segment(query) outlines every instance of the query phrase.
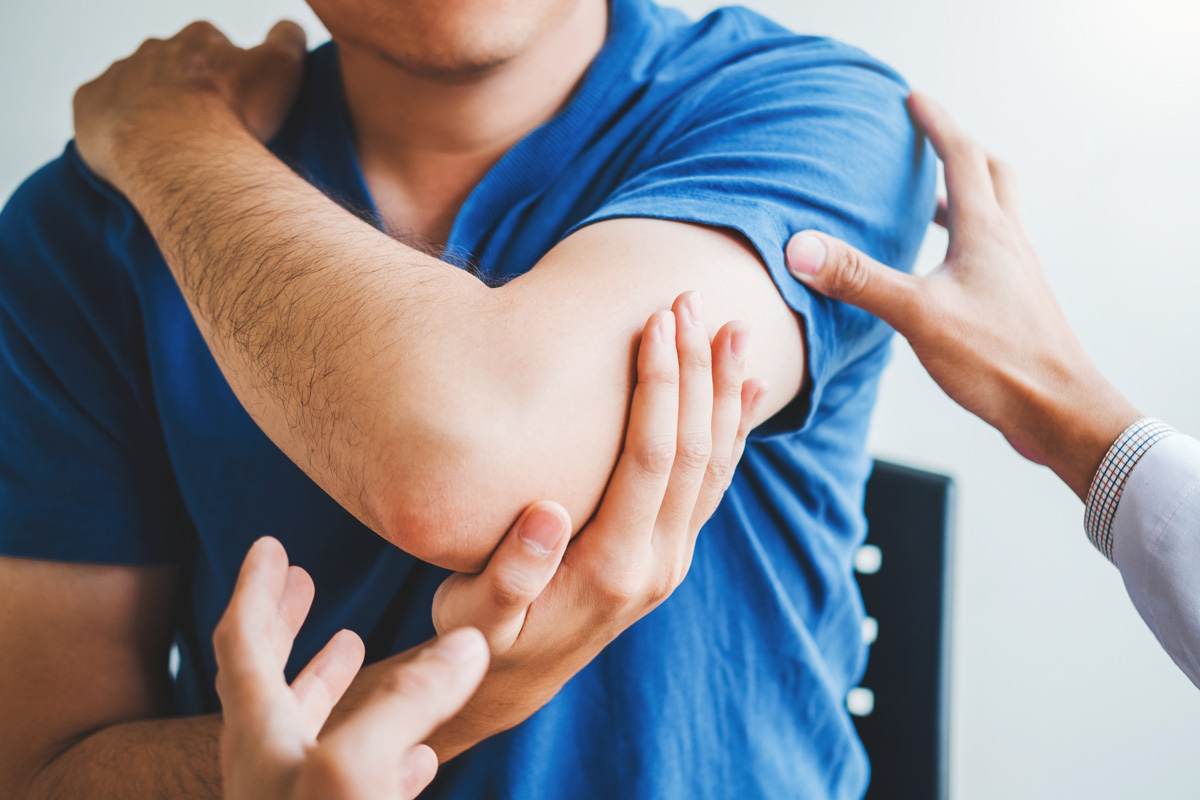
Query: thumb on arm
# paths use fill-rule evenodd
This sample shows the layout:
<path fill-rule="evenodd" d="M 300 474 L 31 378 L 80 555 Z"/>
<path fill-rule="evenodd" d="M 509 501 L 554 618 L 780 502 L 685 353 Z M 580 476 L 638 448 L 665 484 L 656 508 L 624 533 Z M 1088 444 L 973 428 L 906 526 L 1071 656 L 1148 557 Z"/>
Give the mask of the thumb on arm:
<path fill-rule="evenodd" d="M 813 231 L 804 231 L 793 236 L 786 248 L 788 268 L 792 275 L 807 286 L 832 298 L 860 308 L 879 317 L 903 335 L 916 310 L 921 279 L 881 264 L 855 248 L 829 235 Z"/>
<path fill-rule="evenodd" d="M 569 514 L 560 504 L 548 501 L 537 501 L 527 508 L 499 545 L 482 572 L 474 575 L 457 573 L 447 578 L 435 595 L 433 603 L 433 620 L 437 631 L 442 632 L 470 625 L 480 630 L 494 649 L 500 652 L 513 644 L 522 629 L 529 606 L 537 599 L 555 576 L 569 541 L 572 529 Z"/>

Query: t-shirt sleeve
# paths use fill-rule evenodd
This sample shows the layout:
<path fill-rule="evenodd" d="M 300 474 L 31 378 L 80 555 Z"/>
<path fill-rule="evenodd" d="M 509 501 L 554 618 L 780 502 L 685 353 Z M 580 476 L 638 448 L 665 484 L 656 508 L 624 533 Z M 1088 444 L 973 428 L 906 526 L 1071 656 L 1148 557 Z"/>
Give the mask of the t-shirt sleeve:
<path fill-rule="evenodd" d="M 884 263 L 909 271 L 934 210 L 935 159 L 924 139 L 914 130 L 904 104 L 908 90 L 901 77 L 861 52 L 832 41 L 787 35 L 757 43 L 678 95 L 618 187 L 575 229 L 601 220 L 622 217 L 646 217 L 702 224 L 737 231 L 751 243 L 768 269 L 782 297 L 805 321 L 810 389 L 756 433 L 760 435 L 795 431 L 809 424 L 832 377 L 847 365 L 884 348 L 890 332 L 871 315 L 813 294 L 786 271 L 785 242 L 796 232 L 812 228 L 839 237 Z"/>
<path fill-rule="evenodd" d="M 13 195 L 0 215 L 0 412 L 0 554 L 41 559 L 105 563 L 158 564 L 175 561 L 185 520 L 145 378 L 142 320 L 130 272 L 120 250 L 142 228 L 128 206 L 91 177 L 71 149 L 66 155 L 35 174 Z"/>

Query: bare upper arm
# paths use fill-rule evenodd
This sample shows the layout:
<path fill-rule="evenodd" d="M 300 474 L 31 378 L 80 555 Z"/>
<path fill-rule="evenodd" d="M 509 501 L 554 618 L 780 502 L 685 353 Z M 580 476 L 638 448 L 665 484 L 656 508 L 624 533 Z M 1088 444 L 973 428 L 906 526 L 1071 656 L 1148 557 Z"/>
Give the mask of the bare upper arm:
<path fill-rule="evenodd" d="M 540 499 L 554 499 L 568 508 L 577 529 L 587 521 L 601 497 L 621 446 L 632 387 L 637 337 L 647 318 L 686 290 L 700 290 L 710 336 L 729 320 L 742 319 L 752 327 L 746 377 L 765 378 L 771 390 L 758 423 L 777 412 L 798 395 L 806 372 L 803 322 L 787 305 L 755 251 L 736 234 L 697 225 L 640 218 L 600 221 L 573 234 L 550 252 L 530 272 L 493 291 L 492 317 L 482 330 L 475 357 L 459 365 L 458 398 L 445 398 L 457 408 L 444 416 L 456 424 L 419 464 L 399 458 L 391 481 L 393 541 L 422 558 L 456 569 L 478 569 L 525 505 Z"/>
<path fill-rule="evenodd" d="M 739 318 L 752 326 L 752 345 L 747 364 L 747 376 L 766 380 L 771 389 L 759 422 L 773 415 L 798 395 L 805 375 L 803 321 L 787 305 L 753 247 L 736 232 L 694 224 L 643 218 L 621 218 L 595 223 L 576 232 L 551 251 L 532 271 L 503 287 L 523 307 L 539 309 L 537 314 L 523 316 L 522 336 L 547 341 L 577 330 L 580 337 L 540 351 L 548 358 L 572 360 L 585 355 L 603 355 L 584 336 L 614 336 L 629 344 L 653 312 L 669 306 L 678 294 L 695 289 L 702 294 L 710 338 L 726 322 Z M 627 347 L 614 349 L 609 353 L 622 374 L 632 375 L 632 353 Z M 599 386 L 603 378 L 598 375 L 593 378 Z"/>
<path fill-rule="evenodd" d="M 161 713 L 166 687 L 166 655 L 175 580 L 175 568 L 90 565 L 0 557 L 0 695 L 0 791 L 5 797 L 31 780 L 35 772 L 79 737 L 116 722 L 149 717 Z"/>

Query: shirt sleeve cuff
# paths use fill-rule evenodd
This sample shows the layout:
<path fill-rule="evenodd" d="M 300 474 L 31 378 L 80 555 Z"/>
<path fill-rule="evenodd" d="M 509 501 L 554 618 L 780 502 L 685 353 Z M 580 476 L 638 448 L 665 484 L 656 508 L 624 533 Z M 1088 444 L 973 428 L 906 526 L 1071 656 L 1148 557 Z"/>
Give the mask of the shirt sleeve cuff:
<path fill-rule="evenodd" d="M 1109 560 L 1114 562 L 1112 526 L 1116 511 L 1129 475 L 1142 457 L 1153 445 L 1176 432 L 1170 425 L 1158 419 L 1146 417 L 1131 424 L 1116 440 L 1107 452 L 1090 486 L 1086 502 L 1084 526 L 1090 542 Z"/>

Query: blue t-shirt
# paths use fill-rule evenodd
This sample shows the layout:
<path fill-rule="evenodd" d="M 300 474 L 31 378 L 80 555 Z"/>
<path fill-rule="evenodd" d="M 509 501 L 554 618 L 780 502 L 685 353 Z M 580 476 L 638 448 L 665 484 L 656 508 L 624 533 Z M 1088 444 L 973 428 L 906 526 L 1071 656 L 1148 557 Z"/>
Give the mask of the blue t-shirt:
<path fill-rule="evenodd" d="M 445 764 L 428 796 L 543 798 L 858 797 L 869 771 L 843 700 L 864 668 L 860 599 L 850 561 L 864 535 L 863 490 L 870 463 L 863 446 L 889 332 L 869 315 L 812 295 L 785 272 L 783 249 L 792 232 L 816 227 L 848 240 L 887 264 L 910 266 L 933 208 L 934 161 L 906 115 L 902 79 L 860 51 L 826 39 L 799 37 L 744 9 L 723 9 L 695 23 L 643 0 L 612 0 L 609 37 L 568 106 L 514 147 L 473 190 L 454 223 L 447 251 L 496 282 L 524 273 L 574 229 L 607 218 L 629 216 L 680 220 L 740 231 L 758 251 L 789 305 L 807 321 L 811 391 L 754 436 L 725 500 L 700 535 L 689 577 L 661 607 L 624 633 L 530 720 Z M 63 156 L 36 173 L 10 198 L 0 222 L 0 553 L 43 559 L 122 564 L 177 564 L 181 572 L 173 622 L 183 657 L 175 694 L 179 713 L 216 710 L 211 636 L 248 547 L 259 535 L 274 534 L 316 581 L 317 598 L 291 658 L 291 675 L 341 626 L 359 631 L 376 659 L 429 638 L 431 596 L 446 574 L 390 546 L 333 502 L 270 442 L 241 408 L 213 361 L 150 235 L 130 205 L 90 175 L 70 145 Z M 295 169 L 348 207 L 375 217 L 352 147 L 334 46 L 312 52 L 299 101 L 273 149 Z"/>

